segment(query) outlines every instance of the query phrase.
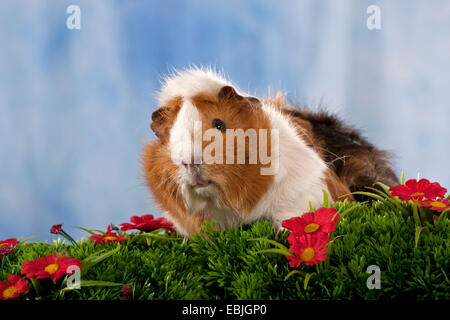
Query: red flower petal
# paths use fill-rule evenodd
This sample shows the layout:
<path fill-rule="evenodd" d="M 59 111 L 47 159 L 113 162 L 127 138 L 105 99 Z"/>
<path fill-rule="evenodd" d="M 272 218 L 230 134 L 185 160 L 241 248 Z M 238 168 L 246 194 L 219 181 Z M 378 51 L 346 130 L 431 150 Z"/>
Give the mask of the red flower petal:
<path fill-rule="evenodd" d="M 290 252 L 295 254 L 295 258 L 287 256 L 290 261 L 290 266 L 296 267 L 302 263 L 304 263 L 307 265 L 318 264 L 326 260 L 326 254 L 327 250 L 326 246 L 329 241 L 328 235 L 324 233 L 318 233 L 313 235 L 309 234 L 298 236 L 294 242 L 289 249 Z"/>
<path fill-rule="evenodd" d="M 337 220 L 339 219 L 339 215 L 337 214 L 337 210 L 334 208 L 319 208 L 315 213 L 315 223 L 320 225 L 320 231 L 327 233 L 332 233 L 335 231 Z"/>
<path fill-rule="evenodd" d="M 0 300 L 7 300 L 14 299 L 18 298 L 20 294 L 24 293 L 29 291 L 28 282 L 28 280 L 25 280 L 25 277 L 21 277 L 18 275 L 9 275 L 8 277 L 8 281 L 4 282 L 0 282 Z"/>
<path fill-rule="evenodd" d="M 314 212 L 308 212 L 304 214 L 300 217 L 294 217 L 290 219 L 282 221 L 282 227 L 292 231 L 300 235 L 320 233 L 331 233 L 335 230 L 337 221 L 339 217 L 335 208 L 321 208 Z M 291 234 L 288 239 L 291 244 L 293 240 L 294 242 L 295 235 Z"/>
<path fill-rule="evenodd" d="M 141 217 L 143 222 L 149 222 L 153 220 L 154 220 L 154 216 L 150 214 L 146 214 L 148 215 L 142 215 Z"/>
<path fill-rule="evenodd" d="M 138 216 L 132 216 L 130 219 L 131 222 L 135 224 L 143 223 L 144 222 L 142 218 Z"/>
<path fill-rule="evenodd" d="M 89 237 L 90 241 L 96 243 L 94 244 L 107 243 L 116 242 L 120 242 L 125 240 L 125 235 L 119 236 L 115 232 L 111 232 L 111 226 L 109 225 L 107 229 L 107 232 L 103 235 L 98 234 L 92 235 Z"/>
<path fill-rule="evenodd" d="M 19 242 L 16 238 L 11 238 L 1 241 L 0 242 L 0 246 L 4 246 L 5 245 L 10 246 L 14 246 L 18 244 L 20 244 L 20 240 Z"/>
<path fill-rule="evenodd" d="M 50 233 L 55 234 L 60 234 L 62 230 L 62 224 L 56 224 L 52 226 L 50 230 Z"/>
<path fill-rule="evenodd" d="M 308 214 L 313 214 L 311 213 L 306 213 L 301 217 L 295 217 L 282 221 L 282 227 L 294 232 L 303 232 L 304 228 L 307 224 L 306 219 L 307 219 L 311 221 L 313 220 L 309 218 Z"/>
<path fill-rule="evenodd" d="M 175 232 L 173 225 L 170 221 L 166 219 L 161 217 L 156 219 L 154 219 L 153 215 L 142 215 L 141 217 L 135 216 L 131 216 L 130 221 L 134 224 L 126 223 L 121 223 L 121 230 L 124 231 L 135 229 L 142 231 L 147 231 L 145 232 L 151 231 L 162 228 L 170 231 Z"/>
<path fill-rule="evenodd" d="M 0 246 L 0 258 L 8 255 L 12 253 L 15 249 L 15 247 L 13 246 L 3 245 L 5 246 Z"/>
<path fill-rule="evenodd" d="M 67 274 L 67 267 L 75 265 L 81 269 L 81 262 L 80 260 L 68 257 L 62 257 L 55 254 L 50 254 L 45 257 L 38 258 L 32 261 L 29 261 L 22 263 L 23 268 L 21 272 L 22 274 L 26 274 L 26 277 L 29 278 L 35 277 L 38 279 L 42 279 L 49 278 L 55 281 L 63 276 Z"/>
<path fill-rule="evenodd" d="M 423 206 L 428 207 L 432 210 L 440 212 L 442 212 L 450 208 L 450 200 L 449 200 L 445 198 L 441 198 L 443 199 L 439 199 L 423 200 L 419 202 L 423 205 Z"/>
<path fill-rule="evenodd" d="M 447 189 L 441 187 L 439 183 L 436 182 L 430 183 L 430 181 L 426 179 L 421 179 L 418 181 L 414 179 L 409 179 L 411 180 L 406 181 L 405 185 L 400 185 L 390 188 L 391 194 L 393 197 L 396 196 L 402 201 L 413 200 L 422 200 L 425 198 L 430 199 L 444 197 Z"/>

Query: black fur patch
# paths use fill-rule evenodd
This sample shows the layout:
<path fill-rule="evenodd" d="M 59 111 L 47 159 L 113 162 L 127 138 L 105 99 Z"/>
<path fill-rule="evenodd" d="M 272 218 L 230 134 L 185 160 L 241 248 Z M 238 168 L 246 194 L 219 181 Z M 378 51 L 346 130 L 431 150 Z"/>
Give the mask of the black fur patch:
<path fill-rule="evenodd" d="M 291 109 L 285 109 L 282 111 L 292 117 L 297 117 L 307 121 L 312 125 L 313 147 L 321 156 L 328 165 L 352 192 L 359 191 L 367 191 L 366 187 L 373 187 L 374 182 L 381 182 L 389 186 L 399 185 L 399 181 L 392 169 L 390 161 L 391 154 L 385 151 L 380 150 L 369 142 L 356 130 L 346 125 L 339 119 L 335 116 L 323 111 L 314 112 L 308 109 L 296 107 Z M 371 200 L 366 197 L 358 195 L 354 195 L 355 199 L 359 201 Z"/>

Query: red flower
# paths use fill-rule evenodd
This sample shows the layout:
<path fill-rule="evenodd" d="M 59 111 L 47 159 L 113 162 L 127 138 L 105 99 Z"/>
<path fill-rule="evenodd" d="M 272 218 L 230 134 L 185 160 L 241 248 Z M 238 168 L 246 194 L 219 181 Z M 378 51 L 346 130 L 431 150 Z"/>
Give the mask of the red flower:
<path fill-rule="evenodd" d="M 8 277 L 8 281 L 4 282 L 0 282 L 0 299 L 3 300 L 7 300 L 14 299 L 18 298 L 20 294 L 24 293 L 29 291 L 28 282 L 29 281 L 24 278 L 26 277 L 21 277 L 18 275 L 9 275 Z"/>
<path fill-rule="evenodd" d="M 15 246 L 16 244 L 20 244 L 20 242 L 18 240 L 14 238 L 9 238 L 11 239 L 5 239 L 7 240 L 0 241 L 0 247 L 5 246 Z"/>
<path fill-rule="evenodd" d="M 35 277 L 38 279 L 51 278 L 54 282 L 58 279 L 67 274 L 68 267 L 73 266 L 78 266 L 81 270 L 81 261 L 77 259 L 72 258 L 63 256 L 59 256 L 56 254 L 50 254 L 45 257 L 38 258 L 32 261 L 29 261 L 22 263 L 23 269 L 21 273 L 26 275 L 27 278 Z"/>
<path fill-rule="evenodd" d="M 282 222 L 282 227 L 283 227 L 294 232 L 289 235 L 289 243 L 293 243 L 296 237 L 303 235 L 309 234 L 324 233 L 328 234 L 334 232 L 336 225 L 336 223 L 339 218 L 336 208 L 321 208 L 313 212 L 308 212 L 304 214 L 300 217 L 294 217 L 289 219 Z M 334 215 L 336 217 L 333 219 Z"/>
<path fill-rule="evenodd" d="M 309 234 L 297 236 L 289 249 L 290 252 L 295 254 L 295 256 L 286 255 L 287 259 L 288 257 L 290 267 L 295 268 L 299 267 L 300 264 L 305 263 L 306 265 L 319 264 L 326 259 L 326 254 L 327 250 L 326 246 L 329 242 L 329 238 L 327 234 L 323 233 L 318 233 L 314 235 Z"/>
<path fill-rule="evenodd" d="M 13 246 L 3 245 L 5 246 L 0 246 L 0 258 L 1 258 L 8 255 L 12 253 L 15 249 Z"/>
<path fill-rule="evenodd" d="M 390 188 L 391 194 L 393 197 L 398 196 L 400 200 L 404 201 L 411 200 L 423 200 L 424 198 L 428 199 L 441 198 L 445 196 L 447 189 L 441 187 L 439 183 L 437 182 L 430 183 L 430 181 L 426 179 L 421 179 L 418 181 L 414 179 L 410 179 L 404 185 L 400 185 Z"/>
<path fill-rule="evenodd" d="M 50 230 L 50 233 L 55 234 L 60 234 L 62 230 L 62 224 L 56 224 L 52 226 Z"/>
<path fill-rule="evenodd" d="M 133 216 L 129 219 L 133 224 L 128 223 L 124 223 L 120 224 L 122 226 L 121 231 L 127 231 L 133 229 L 137 229 L 143 231 L 150 231 L 162 228 L 166 229 L 170 231 L 175 232 L 173 225 L 170 221 L 166 219 L 161 217 L 156 219 L 154 219 L 153 215 L 142 215 L 141 217 L 137 216 Z"/>
<path fill-rule="evenodd" d="M 128 300 L 128 299 L 132 292 L 132 290 L 130 286 L 125 285 L 125 286 L 122 287 L 120 294 L 120 300 Z"/>
<path fill-rule="evenodd" d="M 90 241 L 94 242 L 96 244 L 104 243 L 119 242 L 125 240 L 125 235 L 119 236 L 114 232 L 111 232 L 111 226 L 109 225 L 107 229 L 107 231 L 104 235 L 96 234 L 98 235 L 93 235 L 90 237 Z"/>
<path fill-rule="evenodd" d="M 450 200 L 449 200 L 445 198 L 441 198 L 443 199 L 439 199 L 423 200 L 419 202 L 423 205 L 423 206 L 428 207 L 432 210 L 440 212 L 442 212 L 445 210 L 450 208 Z"/>

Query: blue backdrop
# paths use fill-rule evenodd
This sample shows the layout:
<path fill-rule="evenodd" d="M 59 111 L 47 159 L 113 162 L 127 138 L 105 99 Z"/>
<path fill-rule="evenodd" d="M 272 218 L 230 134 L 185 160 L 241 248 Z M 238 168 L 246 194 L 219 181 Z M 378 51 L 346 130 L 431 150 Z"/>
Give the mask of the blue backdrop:
<path fill-rule="evenodd" d="M 450 2 L 446 1 L 352 1 L 260 1 L 210 1 L 206 0 L 152 1 L 43 1 L 1 0 L 0 5 L 0 240 L 11 237 L 38 235 L 38 240 L 54 239 L 48 230 L 54 223 L 64 223 L 64 228 L 76 238 L 87 235 L 71 226 L 106 229 L 107 224 L 126 222 L 131 215 L 149 213 L 159 216 L 141 175 L 140 158 L 143 144 L 154 137 L 149 127 L 151 114 L 156 108 L 154 96 L 161 77 L 173 68 L 184 68 L 190 65 L 211 65 L 223 70 L 241 88 L 261 97 L 277 90 L 285 91 L 289 99 L 317 108 L 321 104 L 361 129 L 374 144 L 396 153 L 395 166 L 398 173 L 404 168 L 408 177 L 423 176 L 450 188 L 449 160 L 450 42 Z M 367 7 L 375 3 L 381 8 L 381 30 L 370 30 L 366 27 Z M 73 3 L 81 8 L 81 30 L 68 30 L 66 8 Z"/>

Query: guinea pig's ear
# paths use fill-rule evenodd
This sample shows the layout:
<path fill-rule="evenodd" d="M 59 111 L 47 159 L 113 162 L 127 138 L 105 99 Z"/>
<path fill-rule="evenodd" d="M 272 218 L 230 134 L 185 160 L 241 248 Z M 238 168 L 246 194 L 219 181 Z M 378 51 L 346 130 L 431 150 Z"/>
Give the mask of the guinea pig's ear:
<path fill-rule="evenodd" d="M 167 117 L 168 112 L 171 108 L 169 107 L 164 106 L 157 109 L 157 110 L 152 113 L 152 122 L 150 126 L 153 131 L 158 138 L 162 138 L 166 136 L 168 134 Z"/>
<path fill-rule="evenodd" d="M 244 98 L 238 94 L 233 87 L 229 86 L 225 86 L 221 88 L 218 95 L 219 101 L 230 100 L 241 100 Z"/>
<path fill-rule="evenodd" d="M 219 101 L 235 101 L 240 102 L 253 108 L 257 108 L 261 107 L 261 103 L 260 100 L 254 97 L 244 97 L 238 94 L 233 87 L 229 86 L 225 86 L 220 89 L 220 90 L 218 95 Z"/>

